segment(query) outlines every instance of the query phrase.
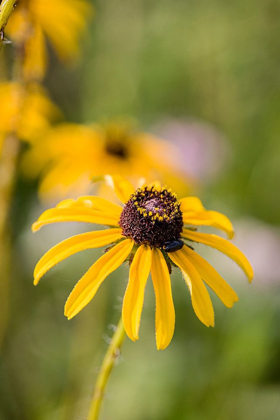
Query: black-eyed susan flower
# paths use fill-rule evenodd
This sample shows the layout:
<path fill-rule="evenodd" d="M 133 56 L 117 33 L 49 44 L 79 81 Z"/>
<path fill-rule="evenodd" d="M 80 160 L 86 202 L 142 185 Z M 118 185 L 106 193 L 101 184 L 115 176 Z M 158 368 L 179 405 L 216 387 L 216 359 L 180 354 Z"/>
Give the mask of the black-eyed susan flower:
<path fill-rule="evenodd" d="M 49 269 L 72 254 L 87 249 L 111 245 L 110 249 L 96 261 L 79 281 L 68 298 L 65 307 L 65 315 L 70 319 L 79 313 L 92 299 L 107 276 L 128 260 L 130 264 L 129 279 L 123 302 L 122 314 L 124 326 L 127 334 L 133 341 L 138 339 L 140 322 L 146 285 L 150 271 L 156 298 L 156 340 L 158 349 L 165 349 L 172 339 L 175 322 L 175 314 L 172 296 L 170 274 L 172 267 L 179 267 L 182 273 L 190 292 L 193 308 L 198 318 L 207 326 L 214 326 L 214 311 L 205 283 L 212 289 L 227 307 L 232 307 L 238 298 L 235 292 L 209 263 L 193 250 L 192 246 L 196 243 L 202 243 L 216 249 L 229 256 L 243 269 L 250 282 L 253 277 L 252 267 L 242 252 L 227 240 L 213 234 L 197 233 L 196 226 L 210 226 L 226 232 L 229 238 L 233 238 L 233 228 L 229 219 L 219 212 L 206 210 L 199 199 L 195 197 L 188 197 L 178 200 L 174 193 L 156 183 L 135 189 L 123 176 L 106 176 L 105 178 L 113 187 L 117 196 L 124 205 L 123 208 L 100 197 L 88 196 L 65 200 L 52 209 L 45 211 L 33 225 L 32 230 L 36 231 L 45 225 L 58 222 L 75 221 L 106 225 L 109 229 L 90 232 L 72 237 L 60 243 L 47 252 L 38 263 L 34 271 L 35 285 Z"/>
<path fill-rule="evenodd" d="M 45 92 L 40 86 L 31 84 L 27 89 L 23 87 L 18 83 L 14 82 L 0 83 L 0 101 L 3 106 L 1 107 L 0 118 L 0 150 L 3 139 L 10 133 L 14 133 L 22 140 L 30 142 L 34 141 L 50 128 L 50 124 L 58 117 L 60 113 L 58 109 L 51 101 Z"/>
<path fill-rule="evenodd" d="M 27 80 L 34 79 L 42 79 L 45 74 L 47 65 L 47 40 L 49 41 L 61 60 L 68 61 L 76 57 L 79 50 L 79 41 L 86 28 L 89 16 L 92 10 L 90 3 L 84 0 L 18 0 L 16 7 L 11 16 L 6 29 L 6 33 L 19 48 L 24 48 L 24 58 L 23 69 L 24 75 Z"/>
<path fill-rule="evenodd" d="M 173 163 L 179 153 L 178 149 L 169 143 L 150 134 L 138 131 L 126 122 L 114 122 L 106 125 L 95 124 L 88 126 L 67 123 L 58 125 L 48 132 L 46 136 L 31 147 L 23 157 L 23 170 L 25 175 L 30 178 L 40 176 L 39 195 L 45 201 L 61 199 L 72 195 L 76 196 L 92 192 L 92 186 L 91 179 L 95 176 L 109 172 L 128 176 L 133 182 L 142 177 L 150 181 L 161 176 L 162 181 L 180 190 L 185 190 L 190 180 L 185 173 L 181 178 L 181 173 L 174 171 Z M 101 191 L 105 195 L 106 191 Z"/>

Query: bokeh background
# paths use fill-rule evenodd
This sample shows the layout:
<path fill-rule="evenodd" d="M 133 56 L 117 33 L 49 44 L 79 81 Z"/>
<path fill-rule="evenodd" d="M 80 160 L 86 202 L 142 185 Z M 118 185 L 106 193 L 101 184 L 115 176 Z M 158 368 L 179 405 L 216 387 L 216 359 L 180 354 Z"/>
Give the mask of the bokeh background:
<path fill-rule="evenodd" d="M 140 128 L 170 141 L 180 148 L 179 167 L 195 179 L 193 193 L 200 195 L 206 207 L 224 212 L 232 219 L 236 230 L 234 242 L 249 258 L 255 270 L 255 279 L 249 286 L 242 272 L 229 260 L 215 251 L 204 250 L 202 245 L 198 246 L 200 252 L 205 255 L 237 291 L 241 300 L 229 311 L 213 296 L 216 318 L 215 329 L 203 327 L 193 312 L 188 291 L 179 273 L 174 273 L 172 283 L 176 313 L 176 327 L 174 339 L 163 353 L 156 350 L 154 334 L 154 296 L 150 281 L 147 288 L 139 341 L 135 343 L 126 340 L 119 362 L 112 374 L 100 419 L 144 420 L 231 420 L 236 419 L 275 420 L 280 418 L 280 336 L 279 327 L 280 305 L 279 295 L 280 285 L 280 195 L 280 71 L 280 3 L 276 0 L 234 0 L 230 2 L 219 0 L 168 0 L 156 1 L 134 0 L 94 1 L 95 16 L 83 41 L 81 61 L 67 70 L 52 55 L 50 68 L 45 83 L 51 96 L 64 112 L 67 120 L 82 123 L 127 117 L 137 120 Z M 1 346 L 0 389 L 0 419 L 40 420 L 85 419 L 97 372 L 120 314 L 122 298 L 128 277 L 128 271 L 124 266 L 108 278 L 91 304 L 69 323 L 63 314 L 64 302 L 76 282 L 101 252 L 94 250 L 75 255 L 52 270 L 35 289 L 32 283 L 33 268 L 44 252 L 59 241 L 88 227 L 77 225 L 51 226 L 34 235 L 29 228 L 45 207 L 38 200 L 36 183 L 27 181 L 19 173 L 11 214 L 13 273 L 9 286 L 10 294 L 0 306 L 9 308 L 9 317 Z"/>

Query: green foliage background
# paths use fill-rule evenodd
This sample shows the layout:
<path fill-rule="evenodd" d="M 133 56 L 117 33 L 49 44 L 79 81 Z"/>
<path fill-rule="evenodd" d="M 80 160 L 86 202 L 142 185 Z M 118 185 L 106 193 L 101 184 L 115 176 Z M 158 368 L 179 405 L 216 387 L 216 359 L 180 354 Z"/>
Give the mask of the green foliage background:
<path fill-rule="evenodd" d="M 83 57 L 78 67 L 65 71 L 53 56 L 46 84 L 55 100 L 61 107 L 69 120 L 80 122 L 103 120 L 124 115 L 136 118 L 142 128 L 147 129 L 163 118 L 195 118 L 212 124 L 225 134 L 230 152 L 230 161 L 216 181 L 200 191 L 207 206 L 226 212 L 233 219 L 257 220 L 279 235 L 280 209 L 280 118 L 280 59 L 279 28 L 280 4 L 277 0 L 255 1 L 155 0 L 100 0 L 95 2 L 96 14 L 84 43 Z M 228 279 L 239 294 L 240 301 L 229 311 L 214 297 L 216 329 L 206 329 L 193 314 L 187 289 L 178 272 L 172 279 L 177 320 L 174 339 L 165 352 L 157 352 L 154 339 L 154 299 L 151 283 L 147 290 L 139 343 L 126 341 L 119 364 L 113 372 L 100 419 L 129 420 L 247 420 L 280 419 L 280 383 L 279 282 L 271 283 L 257 272 L 254 283 L 248 287 L 240 271 L 223 258 L 222 269 L 229 264 Z M 36 289 L 32 284 L 32 268 L 45 250 L 70 234 L 72 228 L 64 227 L 58 234 L 54 226 L 35 236 L 29 232 L 30 225 L 42 210 L 37 204 L 36 185 L 29 184 L 19 176 L 12 214 L 14 247 L 9 324 L 2 349 L 0 373 L 0 419 L 40 420 L 85 419 L 96 374 L 112 331 L 108 325 L 117 323 L 128 274 L 126 267 L 110 276 L 93 301 L 77 318 L 69 323 L 63 315 L 63 305 L 73 285 L 100 253 L 91 251 L 73 257 L 50 272 Z M 257 241 L 263 242 L 261 234 Z"/>

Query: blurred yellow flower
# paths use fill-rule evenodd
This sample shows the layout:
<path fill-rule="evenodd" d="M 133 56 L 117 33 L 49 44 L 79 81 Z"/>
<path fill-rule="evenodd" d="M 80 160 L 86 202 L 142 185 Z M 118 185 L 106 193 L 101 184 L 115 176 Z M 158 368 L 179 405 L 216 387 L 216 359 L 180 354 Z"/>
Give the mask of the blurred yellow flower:
<path fill-rule="evenodd" d="M 172 267 L 179 267 L 190 291 L 193 308 L 198 318 L 207 326 L 214 326 L 214 313 L 212 303 L 204 282 L 210 287 L 227 307 L 231 307 L 239 299 L 234 291 L 211 265 L 192 249 L 194 243 L 202 243 L 218 250 L 230 257 L 243 269 L 250 282 L 253 277 L 253 269 L 244 254 L 230 242 L 216 235 L 196 232 L 196 226 L 210 226 L 225 231 L 229 238 L 233 238 L 233 228 L 229 219 L 221 213 L 206 210 L 199 199 L 195 197 L 188 197 L 178 200 L 175 194 L 163 187 L 157 182 L 134 189 L 131 183 L 120 175 L 108 176 L 104 177 L 114 189 L 117 196 L 124 206 L 119 206 L 99 197 L 91 196 L 83 196 L 76 200 L 70 199 L 62 201 L 55 208 L 45 211 L 32 226 L 33 232 L 50 223 L 75 221 L 106 225 L 109 229 L 90 232 L 74 236 L 56 245 L 45 254 L 35 267 L 34 276 L 35 286 L 44 274 L 62 260 L 82 250 L 112 245 L 102 257 L 96 261 L 75 286 L 65 305 L 65 315 L 70 319 L 79 313 L 92 299 L 105 278 L 127 260 L 130 264 L 130 272 L 128 285 L 124 296 L 122 313 L 124 326 L 128 336 L 134 341 L 138 338 L 145 288 L 148 277 L 151 272 L 156 299 L 156 340 L 158 349 L 165 349 L 172 339 L 175 323 L 175 314 L 172 296 L 170 274 Z"/>
<path fill-rule="evenodd" d="M 59 111 L 47 96 L 44 90 L 37 85 L 31 85 L 27 88 L 26 88 L 15 82 L 9 83 L 0 83 L 0 101 L 2 105 L 0 115 L 0 151 L 1 149 L 1 138 L 3 140 L 8 133 L 15 133 L 22 140 L 33 142 L 36 138 L 41 136 L 50 126 L 51 121 L 55 120 L 59 115 Z"/>
<path fill-rule="evenodd" d="M 78 56 L 80 37 L 85 31 L 88 19 L 92 11 L 90 3 L 85 0 L 18 0 L 16 8 L 12 14 L 7 26 L 6 31 L 7 36 L 11 38 L 19 48 L 24 48 L 24 62 L 23 69 L 24 75 L 27 80 L 34 79 L 42 79 L 45 75 L 47 64 L 47 40 L 50 42 L 61 60 L 67 61 Z"/>
<path fill-rule="evenodd" d="M 27 152 L 23 159 L 23 171 L 27 177 L 37 177 L 42 172 L 39 193 L 42 199 L 60 199 L 72 195 L 78 196 L 82 193 L 88 193 L 92 187 L 90 180 L 94 176 L 106 174 L 107 172 L 116 173 L 129 177 L 135 181 L 141 176 L 150 181 L 161 174 L 163 181 L 185 192 L 187 183 L 186 174 L 182 180 L 175 166 L 178 150 L 169 143 L 148 134 L 135 131 L 127 123 L 113 123 L 106 126 L 97 125 L 87 126 L 72 124 L 61 124 L 48 133 L 48 135 L 32 147 Z"/>

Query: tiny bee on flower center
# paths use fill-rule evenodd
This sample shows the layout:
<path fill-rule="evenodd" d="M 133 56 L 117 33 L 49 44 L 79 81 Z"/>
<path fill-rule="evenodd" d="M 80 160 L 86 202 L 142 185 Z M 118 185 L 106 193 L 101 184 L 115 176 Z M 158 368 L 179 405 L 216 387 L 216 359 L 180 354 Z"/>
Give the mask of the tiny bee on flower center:
<path fill-rule="evenodd" d="M 165 242 L 163 246 L 163 250 L 167 252 L 168 253 L 174 252 L 179 250 L 184 246 L 184 242 L 182 240 L 178 239 L 178 240 L 169 241 Z"/>

